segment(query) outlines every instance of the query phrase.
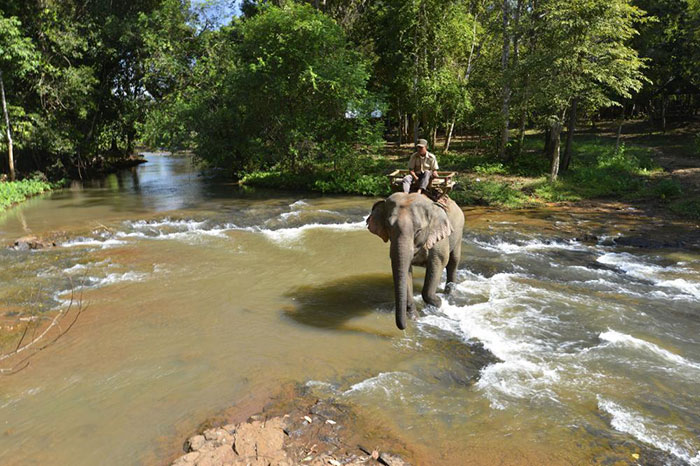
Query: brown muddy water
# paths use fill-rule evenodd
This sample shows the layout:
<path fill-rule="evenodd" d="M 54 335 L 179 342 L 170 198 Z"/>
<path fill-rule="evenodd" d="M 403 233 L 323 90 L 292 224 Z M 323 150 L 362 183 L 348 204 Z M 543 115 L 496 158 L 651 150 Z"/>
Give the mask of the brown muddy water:
<path fill-rule="evenodd" d="M 65 305 L 71 287 L 81 290 L 87 307 L 74 328 L 17 374 L 0 376 L 0 465 L 90 465 L 159 464 L 174 454 L 172 448 L 208 416 L 292 382 L 304 385 L 317 397 L 331 397 L 349 404 L 415 449 L 422 464 L 700 464 L 700 254 L 697 250 L 625 248 L 605 239 L 585 242 L 531 220 L 539 215 L 499 214 L 486 223 L 483 212 L 468 211 L 458 288 L 439 309 L 423 306 L 422 315 L 405 333 L 395 329 L 388 245 L 366 231 L 363 221 L 375 199 L 355 197 L 318 197 L 243 190 L 198 175 L 187 158 L 151 154 L 148 164 L 103 180 L 33 199 L 0 215 L 0 243 L 10 243 L 20 235 L 67 231 L 67 240 L 56 248 L 31 252 L 0 250 L 0 325 L 19 311 L 48 316 Z M 600 222 L 600 218 L 560 214 L 549 225 Z M 607 216 L 602 230 L 615 228 L 615 216 Z"/>

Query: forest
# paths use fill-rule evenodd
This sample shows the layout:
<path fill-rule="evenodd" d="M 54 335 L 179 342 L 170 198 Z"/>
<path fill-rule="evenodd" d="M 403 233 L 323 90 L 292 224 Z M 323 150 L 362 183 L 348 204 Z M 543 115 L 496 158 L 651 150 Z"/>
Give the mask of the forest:
<path fill-rule="evenodd" d="M 417 138 L 426 138 L 445 167 L 473 173 L 530 176 L 538 180 L 528 187 L 502 184 L 474 186 L 465 178 L 461 201 L 521 204 L 518 199 L 534 195 L 549 200 L 649 192 L 650 175 L 660 170 L 649 151 L 620 142 L 624 124 L 635 124 L 641 137 L 662 139 L 681 126 L 683 153 L 694 158 L 700 151 L 700 131 L 695 123 L 700 105 L 700 2 L 696 0 L 503 0 L 400 0 L 228 1 L 150 0 L 135 2 L 68 0 L 4 0 L 0 9 L 0 82 L 2 89 L 2 172 L 6 178 L 48 181 L 94 177 L 131 164 L 137 147 L 190 151 L 206 168 L 215 169 L 250 185 L 378 195 L 387 194 L 386 169 L 404 164 L 399 160 Z M 658 179 L 650 190 L 663 197 L 680 196 L 684 187 L 672 179 Z M 590 138 L 603 127 L 613 133 L 613 139 Z M 224 6 L 237 13 L 226 18 Z"/>

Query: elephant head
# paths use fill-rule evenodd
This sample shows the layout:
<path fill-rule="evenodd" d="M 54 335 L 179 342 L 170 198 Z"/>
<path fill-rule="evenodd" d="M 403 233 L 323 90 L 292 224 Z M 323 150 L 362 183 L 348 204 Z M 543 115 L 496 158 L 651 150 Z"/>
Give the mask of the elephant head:
<path fill-rule="evenodd" d="M 453 231 L 445 209 L 421 194 L 395 193 L 385 200 L 375 203 L 367 220 L 368 229 L 381 238 L 384 242 L 391 241 L 390 254 L 393 275 L 396 311 L 396 323 L 399 329 L 405 329 L 406 323 L 407 308 L 413 297 L 409 294 L 412 289 L 410 270 L 412 265 L 425 265 L 431 250 L 443 241 L 447 242 L 447 238 Z"/>

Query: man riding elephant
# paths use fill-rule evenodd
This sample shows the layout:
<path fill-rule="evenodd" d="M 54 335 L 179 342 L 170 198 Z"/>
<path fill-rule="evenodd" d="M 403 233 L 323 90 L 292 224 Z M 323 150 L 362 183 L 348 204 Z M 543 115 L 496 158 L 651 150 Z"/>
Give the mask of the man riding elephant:
<path fill-rule="evenodd" d="M 403 189 L 404 193 L 409 193 L 413 182 L 417 181 L 418 186 L 417 193 L 420 193 L 428 187 L 432 178 L 436 173 L 439 167 L 437 161 L 436 156 L 427 150 L 427 140 L 423 139 L 419 139 L 416 145 L 416 151 L 410 158 L 408 167 L 410 174 L 403 178 Z"/>

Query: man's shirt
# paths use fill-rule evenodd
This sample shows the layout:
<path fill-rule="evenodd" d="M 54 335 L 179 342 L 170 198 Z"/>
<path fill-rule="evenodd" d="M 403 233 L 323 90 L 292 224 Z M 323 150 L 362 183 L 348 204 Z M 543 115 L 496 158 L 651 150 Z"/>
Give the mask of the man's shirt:
<path fill-rule="evenodd" d="M 409 161 L 409 170 L 413 170 L 417 173 L 422 173 L 429 170 L 434 171 L 438 170 L 438 165 L 437 160 L 435 155 L 429 152 L 426 153 L 425 157 L 421 157 L 416 151 L 411 157 Z"/>

